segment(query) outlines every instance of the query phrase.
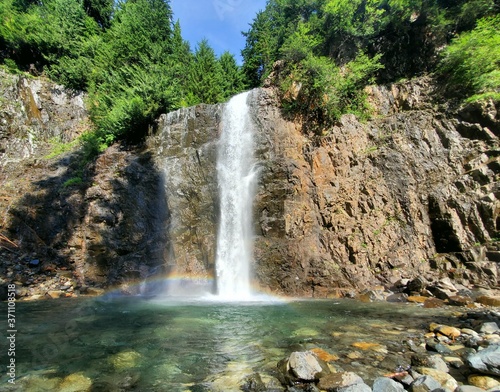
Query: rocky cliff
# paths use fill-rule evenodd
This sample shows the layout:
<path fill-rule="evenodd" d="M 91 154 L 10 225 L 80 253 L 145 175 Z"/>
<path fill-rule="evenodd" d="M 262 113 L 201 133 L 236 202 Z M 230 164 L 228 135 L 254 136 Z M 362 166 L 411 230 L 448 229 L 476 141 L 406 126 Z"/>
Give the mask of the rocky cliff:
<path fill-rule="evenodd" d="M 256 244 L 256 273 L 260 282 L 282 292 L 323 297 L 380 285 L 391 288 L 402 278 L 425 276 L 433 281 L 446 276 L 466 285 L 472 283 L 496 286 L 498 254 L 494 245 L 487 248 L 481 245 L 495 243 L 498 239 L 498 168 L 498 138 L 500 114 L 494 105 L 472 106 L 455 113 L 432 102 L 433 90 L 429 80 L 421 79 L 388 87 L 372 87 L 367 92 L 377 113 L 371 121 L 362 124 L 353 116 L 343 116 L 337 125 L 325 131 L 323 136 L 303 135 L 301 124 L 285 121 L 280 115 L 275 92 L 271 89 L 260 90 L 255 112 L 259 133 L 259 158 L 264 168 L 256 204 L 257 239 Z"/>
<path fill-rule="evenodd" d="M 362 124 L 353 116 L 344 116 L 339 123 L 319 136 L 305 134 L 301 123 L 286 120 L 281 113 L 276 91 L 271 88 L 256 90 L 251 95 L 251 107 L 257 131 L 255 146 L 261 176 L 254 208 L 255 236 L 255 278 L 262 288 L 281 293 L 322 297 L 341 295 L 379 285 L 392 288 L 400 279 L 424 276 L 431 280 L 447 277 L 465 285 L 475 284 L 496 285 L 498 255 L 495 246 L 498 236 L 498 108 L 491 103 L 483 106 L 470 106 L 459 111 L 452 111 L 433 102 L 433 88 L 430 79 L 421 79 L 388 87 L 372 87 L 367 92 L 377 112 L 373 120 Z M 174 250 L 169 261 L 179 273 L 212 274 L 217 216 L 217 195 L 215 172 L 215 152 L 220 106 L 201 106 L 172 113 L 161 119 L 158 133 L 150 139 L 149 147 L 154 151 L 165 172 L 168 205 L 172 215 L 170 235 Z"/>
<path fill-rule="evenodd" d="M 261 171 L 254 209 L 255 242 L 253 270 L 256 282 L 262 289 L 283 294 L 322 297 L 346 295 L 377 286 L 392 287 L 402 280 L 418 277 L 435 280 L 447 277 L 465 286 L 482 285 L 490 287 L 498 285 L 499 191 L 498 187 L 500 108 L 492 103 L 453 108 L 439 103 L 431 80 L 423 78 L 391 86 L 368 88 L 367 93 L 375 112 L 372 120 L 362 123 L 349 114 L 321 135 L 308 134 L 300 121 L 292 121 L 282 116 L 277 92 L 271 87 L 252 91 L 250 102 L 256 129 L 255 156 Z M 203 105 L 183 109 L 160 117 L 157 128 L 142 147 L 112 146 L 93 163 L 81 170 L 78 152 L 47 158 L 33 150 L 32 128 L 48 133 L 43 141 L 55 136 L 71 141 L 87 123 L 82 106 L 72 101 L 63 104 L 74 117 L 52 116 L 59 126 L 44 125 L 55 95 L 38 100 L 30 81 L 19 77 L 4 94 L 18 94 L 7 101 L 20 106 L 19 112 L 2 103 L 2 135 L 1 178 L 3 189 L 1 202 L 2 270 L 5 280 L 15 280 L 29 288 L 68 286 L 65 279 L 40 277 L 49 270 L 74 270 L 68 284 L 76 290 L 84 286 L 122 284 L 164 272 L 206 277 L 213 276 L 218 215 L 218 198 L 215 164 L 222 105 Z M 26 181 L 16 182 L 16 178 L 26 175 Z M 76 97 L 65 91 L 65 97 Z"/>

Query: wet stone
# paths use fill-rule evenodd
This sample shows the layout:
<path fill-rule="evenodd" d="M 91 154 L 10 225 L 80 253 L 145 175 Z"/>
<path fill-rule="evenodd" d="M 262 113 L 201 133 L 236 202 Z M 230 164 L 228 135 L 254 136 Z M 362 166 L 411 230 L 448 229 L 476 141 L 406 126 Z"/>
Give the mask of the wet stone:
<path fill-rule="evenodd" d="M 409 389 L 410 392 L 427 392 L 432 391 L 441 387 L 440 383 L 432 377 L 427 375 L 423 375 L 425 376 L 418 377 L 411 385 Z"/>
<path fill-rule="evenodd" d="M 496 322 L 485 322 L 487 323 L 483 323 L 480 329 L 480 333 L 489 334 L 495 333 L 500 331 L 500 329 L 497 324 Z"/>
<path fill-rule="evenodd" d="M 500 345 L 493 345 L 474 354 L 468 356 L 466 360 L 468 365 L 477 372 L 499 376 L 500 376 Z"/>
<path fill-rule="evenodd" d="M 245 392 L 263 392 L 268 390 L 262 380 L 261 376 L 257 373 L 255 373 L 250 375 L 245 378 L 242 387 L 241 385 L 241 390 Z"/>
<path fill-rule="evenodd" d="M 338 373 L 333 373 L 325 376 L 320 379 L 318 384 L 318 388 L 322 390 L 333 391 L 337 391 L 343 388 L 364 383 L 363 379 L 355 373 L 351 372 L 342 372 Z"/>
<path fill-rule="evenodd" d="M 412 366 L 417 367 L 426 367 L 435 369 L 443 372 L 447 372 L 449 371 L 448 367 L 445 362 L 440 355 L 430 355 L 430 356 L 423 354 L 417 355 L 419 354 L 412 354 L 411 360 Z"/>
<path fill-rule="evenodd" d="M 487 390 L 492 388 L 496 388 L 500 389 L 500 381 L 496 378 L 488 376 L 475 374 L 473 374 L 468 376 L 468 383 L 471 385 L 475 386 L 484 390 Z"/>
<path fill-rule="evenodd" d="M 319 374 L 325 371 L 325 366 L 320 365 L 320 360 L 317 356 L 310 352 L 293 352 L 289 358 L 287 367 L 295 377 L 299 380 L 308 381 L 312 381 L 317 380 Z"/>
<path fill-rule="evenodd" d="M 453 391 L 457 388 L 458 384 L 456 380 L 451 376 L 445 372 L 430 368 L 416 368 L 417 372 L 421 373 L 421 374 L 430 376 L 441 384 L 441 387 L 449 389 Z"/>
<path fill-rule="evenodd" d="M 399 383 L 389 378 L 385 377 L 380 377 L 376 379 L 375 380 L 373 386 L 373 392 L 404 392 L 405 390 L 402 384 Z"/>

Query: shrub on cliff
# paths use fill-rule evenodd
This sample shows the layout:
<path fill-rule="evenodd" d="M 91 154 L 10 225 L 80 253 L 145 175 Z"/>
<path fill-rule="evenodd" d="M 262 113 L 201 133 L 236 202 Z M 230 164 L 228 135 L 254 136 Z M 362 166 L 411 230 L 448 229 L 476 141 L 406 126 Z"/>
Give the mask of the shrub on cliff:
<path fill-rule="evenodd" d="M 481 19 L 477 22 L 477 27 L 456 37 L 449 46 L 445 49 L 439 71 L 442 76 L 449 78 L 450 87 L 467 96 L 472 100 L 487 98 L 493 98 L 500 101 L 500 36 L 499 32 L 500 20 L 500 14 L 493 17 Z"/>

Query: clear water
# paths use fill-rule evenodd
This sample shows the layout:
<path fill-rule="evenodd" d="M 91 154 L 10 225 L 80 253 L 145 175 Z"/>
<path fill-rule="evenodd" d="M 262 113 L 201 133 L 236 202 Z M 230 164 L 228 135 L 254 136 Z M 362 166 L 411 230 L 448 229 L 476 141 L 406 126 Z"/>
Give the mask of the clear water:
<path fill-rule="evenodd" d="M 361 351 L 351 346 L 356 341 L 376 342 L 397 350 L 402 342 L 413 337 L 437 317 L 437 310 L 423 309 L 412 305 L 378 304 L 364 304 L 349 300 L 323 300 L 234 303 L 161 299 L 121 298 L 106 297 L 94 299 L 74 299 L 16 303 L 18 333 L 16 342 L 17 384 L 14 388 L 8 387 L 6 373 L 0 376 L 0 390 L 23 390 L 28 391 L 57 390 L 45 386 L 52 380 L 81 372 L 92 380 L 94 391 L 114 391 L 129 380 L 134 380 L 134 391 L 225 391 L 238 390 L 238 382 L 249 373 L 258 372 L 267 380 L 274 376 L 277 362 L 294 351 L 318 347 L 339 357 L 334 366 L 354 371 L 369 381 L 393 369 L 394 363 L 386 359 L 393 354 L 370 352 L 362 352 L 361 358 L 349 359 L 350 352 Z M 3 342 L 2 364 L 7 357 Z M 2 303 L 2 310 L 6 315 L 6 304 Z"/>
<path fill-rule="evenodd" d="M 230 300 L 251 298 L 250 281 L 250 266 L 252 250 L 252 204 L 254 196 L 257 174 L 255 163 L 253 159 L 253 126 L 247 101 L 251 92 L 245 92 L 234 97 L 225 105 L 222 117 L 222 133 L 219 141 L 217 167 L 217 173 L 220 201 L 220 216 L 217 242 L 216 261 L 217 291 L 218 295 Z"/>

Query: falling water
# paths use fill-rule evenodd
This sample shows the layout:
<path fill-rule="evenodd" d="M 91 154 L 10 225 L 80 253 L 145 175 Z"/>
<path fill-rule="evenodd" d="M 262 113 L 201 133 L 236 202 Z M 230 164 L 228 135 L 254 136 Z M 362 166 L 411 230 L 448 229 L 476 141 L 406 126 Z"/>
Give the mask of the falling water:
<path fill-rule="evenodd" d="M 217 167 L 220 201 L 220 217 L 216 259 L 217 288 L 219 297 L 232 300 L 248 299 L 251 295 L 250 284 L 250 266 L 252 250 L 252 204 L 257 173 L 253 159 L 253 133 L 252 124 L 247 103 L 249 92 L 245 92 L 234 97 L 225 106 L 222 118 L 222 132 L 219 144 Z"/>

